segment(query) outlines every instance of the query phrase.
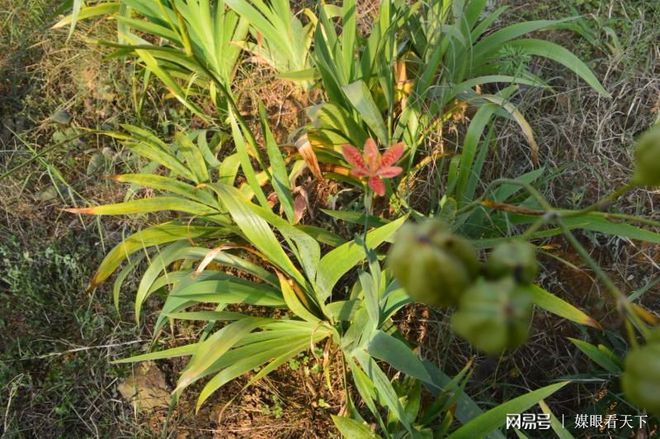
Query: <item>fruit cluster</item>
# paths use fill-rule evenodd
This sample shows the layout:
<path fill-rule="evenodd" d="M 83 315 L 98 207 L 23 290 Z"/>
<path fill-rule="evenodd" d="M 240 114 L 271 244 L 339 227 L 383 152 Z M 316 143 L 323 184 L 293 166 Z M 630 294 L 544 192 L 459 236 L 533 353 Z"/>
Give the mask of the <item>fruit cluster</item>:
<path fill-rule="evenodd" d="M 660 328 L 656 328 L 648 340 L 646 345 L 631 350 L 626 356 L 624 366 L 625 370 L 621 377 L 621 381 L 622 387 L 627 399 L 642 408 L 656 416 L 660 416 Z"/>
<path fill-rule="evenodd" d="M 419 224 L 409 223 L 401 229 L 388 255 L 388 265 L 400 284 L 415 301 L 429 305 L 447 307 L 456 306 L 457 310 L 452 319 L 452 327 L 455 333 L 467 340 L 477 348 L 489 354 L 497 354 L 521 345 L 528 338 L 533 308 L 530 287 L 538 271 L 534 246 L 524 241 L 512 241 L 501 244 L 494 249 L 484 264 L 479 263 L 476 250 L 469 241 L 455 234 L 441 221 L 429 220 Z"/>

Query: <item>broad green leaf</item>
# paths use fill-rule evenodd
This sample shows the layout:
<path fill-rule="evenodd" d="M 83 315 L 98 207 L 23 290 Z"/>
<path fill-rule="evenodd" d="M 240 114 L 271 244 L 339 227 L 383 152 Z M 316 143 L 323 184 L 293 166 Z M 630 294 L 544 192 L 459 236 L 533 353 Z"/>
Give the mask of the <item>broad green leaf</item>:
<path fill-rule="evenodd" d="M 332 293 L 334 287 L 341 277 L 358 264 L 364 260 L 366 256 L 363 247 L 355 241 L 351 241 L 334 249 L 322 257 L 319 263 L 316 279 L 316 285 L 319 290 L 319 296 L 321 301 L 325 301 Z M 390 239 L 393 235 L 403 224 L 406 220 L 408 216 L 404 216 L 396 220 L 367 233 L 366 242 L 367 248 L 374 249 L 384 242 Z"/>
<path fill-rule="evenodd" d="M 388 131 L 380 111 L 377 106 L 368 87 L 364 82 L 360 80 L 345 86 L 342 88 L 345 94 L 359 115 L 374 133 L 382 145 L 389 145 L 389 140 Z"/>
<path fill-rule="evenodd" d="M 204 402 L 212 393 L 233 379 L 270 361 L 275 360 L 266 369 L 263 374 L 258 374 L 250 383 L 254 382 L 258 378 L 271 371 L 277 363 L 281 362 L 286 358 L 290 358 L 314 345 L 328 336 L 328 332 L 320 330 L 316 331 L 312 328 L 300 328 L 296 330 L 286 331 L 266 331 L 253 335 L 259 335 L 259 341 L 252 344 L 245 344 L 230 351 L 213 367 L 214 373 L 218 372 L 205 386 L 200 393 L 196 406 L 198 411 Z M 263 335 L 270 336 L 267 340 Z"/>
<path fill-rule="evenodd" d="M 266 209 L 251 203 L 246 203 L 255 213 L 277 229 L 282 236 L 290 243 L 291 248 L 306 274 L 309 279 L 314 279 L 321 252 L 318 242 L 311 236 L 306 233 L 299 227 L 293 225 L 268 209 Z"/>
<path fill-rule="evenodd" d="M 596 212 L 592 212 L 584 215 L 563 217 L 561 221 L 570 229 L 582 229 L 635 240 L 644 241 L 655 244 L 660 244 L 660 233 L 645 229 L 623 222 L 616 222 L 608 220 L 608 213 Z M 509 215 L 510 218 L 513 223 L 520 224 L 530 223 L 535 221 L 538 217 L 515 215 Z M 533 237 L 542 237 L 555 236 L 562 233 L 559 228 L 552 228 L 535 233 Z M 570 213 L 574 211 L 560 211 Z"/>
<path fill-rule="evenodd" d="M 314 239 L 319 243 L 328 245 L 332 247 L 336 247 L 345 243 L 346 241 L 345 239 L 333 232 L 323 227 L 314 226 L 310 225 L 297 225 L 297 228 Z"/>
<path fill-rule="evenodd" d="M 335 321 L 351 321 L 355 312 L 360 305 L 361 307 L 361 300 L 346 300 L 344 301 L 337 301 L 329 303 L 326 307 L 329 313 Z"/>
<path fill-rule="evenodd" d="M 375 417 L 379 418 L 380 415 L 376 406 L 375 400 L 377 397 L 375 387 L 372 381 L 350 355 L 346 357 L 347 365 L 351 372 L 352 378 L 356 388 L 363 402 Z"/>
<path fill-rule="evenodd" d="M 289 351 L 291 347 L 304 342 L 304 349 L 309 346 L 309 337 L 292 337 L 286 338 L 280 337 L 260 343 L 254 347 L 249 345 L 239 348 L 234 349 L 225 356 L 222 366 L 219 371 L 206 384 L 200 391 L 196 405 L 197 412 L 206 400 L 217 390 L 232 380 L 248 372 Z M 231 363 L 226 359 L 231 358 Z"/>
<path fill-rule="evenodd" d="M 133 18 L 125 16 L 118 16 L 116 21 L 128 27 L 147 34 L 151 34 L 165 39 L 175 43 L 180 43 L 180 37 L 178 33 L 167 27 L 159 25 L 153 22 Z"/>
<path fill-rule="evenodd" d="M 628 238 L 634 240 L 644 241 L 655 244 L 660 244 L 660 233 L 645 229 L 623 222 L 615 222 L 619 218 L 613 217 L 611 222 L 608 218 L 612 216 L 604 212 L 593 212 L 577 216 L 572 215 L 574 211 L 564 210 L 559 212 L 569 214 L 569 216 L 562 216 L 562 221 L 570 230 L 581 229 Z M 508 216 L 511 222 L 515 224 L 525 224 L 532 223 L 539 218 L 534 216 L 509 214 Z M 534 233 L 533 238 L 538 238 L 554 236 L 558 235 L 562 233 L 560 228 L 550 228 Z"/>
<path fill-rule="evenodd" d="M 168 70 L 164 68 L 152 54 L 148 50 L 136 49 L 135 52 L 140 58 L 151 72 L 158 77 L 177 100 L 189 110 L 203 120 L 207 120 L 208 117 L 204 111 L 196 104 L 188 98 L 188 94 L 181 88 L 179 84 Z M 128 36 L 124 35 L 124 39 Z"/>
<path fill-rule="evenodd" d="M 342 416 L 331 415 L 333 422 L 344 438 L 349 439 L 376 439 L 379 437 L 375 434 L 362 422 L 357 421 L 348 417 Z"/>
<path fill-rule="evenodd" d="M 532 163 L 537 164 L 539 157 L 539 148 L 534 136 L 533 130 L 527 120 L 522 114 L 512 103 L 500 96 L 492 95 L 483 95 L 479 97 L 499 106 L 509 113 L 520 127 L 531 149 L 531 157 Z"/>
<path fill-rule="evenodd" d="M 143 141 L 126 143 L 127 147 L 137 154 L 161 165 L 171 170 L 176 175 L 187 179 L 194 182 L 196 177 L 179 161 L 168 152 L 155 145 Z"/>
<path fill-rule="evenodd" d="M 359 272 L 359 281 L 362 291 L 362 297 L 367 313 L 369 324 L 364 329 L 364 336 L 368 337 L 375 332 L 380 323 L 379 296 L 375 276 L 370 273 L 364 272 Z"/>
<path fill-rule="evenodd" d="M 177 260 L 185 259 L 189 257 L 203 257 L 204 253 L 201 249 L 191 249 L 187 247 L 188 243 L 184 241 L 179 241 L 168 246 L 164 249 L 151 257 L 149 264 L 140 281 L 136 295 L 134 307 L 136 321 L 139 325 L 142 305 L 152 291 L 152 285 L 159 276 L 161 272 L 166 272 L 168 266 Z"/>
<path fill-rule="evenodd" d="M 379 227 L 387 224 L 387 221 L 379 217 L 370 215 L 371 216 L 366 216 L 364 212 L 353 211 L 349 210 L 339 210 L 321 209 L 322 212 L 332 217 L 342 221 L 363 226 L 366 222 L 369 227 Z"/>
<path fill-rule="evenodd" d="M 370 355 L 378 359 L 386 362 L 396 369 L 431 386 L 437 386 L 419 358 L 404 342 L 394 337 L 379 330 L 375 334 L 369 343 L 367 349 Z"/>
<path fill-rule="evenodd" d="M 263 284 L 258 284 L 225 275 L 223 279 L 213 279 L 201 280 L 197 282 L 192 282 L 184 287 L 173 290 L 169 296 L 189 301 L 232 304 L 238 304 L 242 303 L 265 306 L 281 306 L 285 303 L 280 292 L 269 287 Z M 217 273 L 217 276 L 222 276 L 222 273 Z"/>
<path fill-rule="evenodd" d="M 121 289 L 124 283 L 128 277 L 136 268 L 139 264 L 145 257 L 145 253 L 141 253 L 136 256 L 129 258 L 129 262 L 119 273 L 116 277 L 115 281 L 113 284 L 113 302 L 116 310 L 119 312 L 120 307 L 119 306 L 120 299 Z"/>

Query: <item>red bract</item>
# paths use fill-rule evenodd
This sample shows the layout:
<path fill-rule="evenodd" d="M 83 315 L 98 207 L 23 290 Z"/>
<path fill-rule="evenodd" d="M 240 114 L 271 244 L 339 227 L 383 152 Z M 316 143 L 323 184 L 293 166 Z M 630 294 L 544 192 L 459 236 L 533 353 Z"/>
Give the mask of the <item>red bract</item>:
<path fill-rule="evenodd" d="M 403 172 L 401 167 L 393 166 L 400 158 L 404 151 L 404 143 L 399 143 L 392 145 L 383 155 L 379 152 L 377 144 L 373 139 L 369 138 L 365 143 L 363 153 L 353 146 L 347 144 L 342 147 L 344 159 L 352 166 L 351 173 L 355 177 L 367 178 L 369 187 L 379 196 L 383 196 L 386 192 L 385 185 L 383 181 L 384 178 L 392 178 Z"/>

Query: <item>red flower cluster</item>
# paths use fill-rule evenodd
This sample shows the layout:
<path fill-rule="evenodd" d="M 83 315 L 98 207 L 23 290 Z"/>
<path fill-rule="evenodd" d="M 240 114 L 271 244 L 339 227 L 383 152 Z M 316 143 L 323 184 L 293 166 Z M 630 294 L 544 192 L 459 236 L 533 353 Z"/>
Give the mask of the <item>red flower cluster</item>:
<path fill-rule="evenodd" d="M 400 143 L 394 144 L 381 155 L 374 139 L 370 138 L 365 142 L 363 154 L 352 145 L 343 145 L 343 155 L 346 161 L 352 165 L 351 174 L 356 177 L 367 178 L 369 187 L 379 196 L 385 195 L 386 190 L 383 178 L 392 178 L 398 175 L 402 172 L 402 168 L 397 166 L 393 166 L 401 157 L 404 151 L 404 144 Z"/>

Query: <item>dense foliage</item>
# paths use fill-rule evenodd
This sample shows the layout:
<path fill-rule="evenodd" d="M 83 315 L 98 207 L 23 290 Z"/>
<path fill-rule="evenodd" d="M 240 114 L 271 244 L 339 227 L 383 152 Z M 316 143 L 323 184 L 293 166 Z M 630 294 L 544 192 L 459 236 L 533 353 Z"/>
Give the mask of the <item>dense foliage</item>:
<path fill-rule="evenodd" d="M 176 385 L 174 400 L 191 384 L 206 378 L 198 400 L 198 408 L 221 386 L 255 369 L 248 386 L 315 345 L 345 366 L 344 387 L 356 389 L 356 401 L 347 390 L 344 410 L 332 419 L 345 437 L 500 437 L 506 414 L 525 411 L 568 384 L 567 380 L 538 389 L 484 412 L 463 390 L 470 377 L 470 365 L 453 378 L 419 355 L 393 324 L 393 316 L 412 301 L 450 309 L 452 330 L 485 354 L 502 355 L 524 343 L 533 331 L 533 308 L 540 308 L 579 325 L 600 329 L 599 323 L 574 305 L 534 284 L 538 275 L 537 248 L 549 237 L 562 235 L 593 270 L 616 302 L 631 351 L 624 362 L 610 348 L 578 341 L 577 346 L 614 376 L 623 375 L 623 388 L 629 401 L 658 416 L 658 373 L 639 368 L 640 361 L 657 364 L 656 318 L 615 285 L 573 234 L 578 228 L 658 243 L 659 234 L 632 224 L 658 225 L 648 220 L 604 211 L 610 202 L 638 186 L 658 185 L 660 145 L 657 127 L 641 139 L 637 150 L 638 167 L 628 184 L 580 211 L 552 206 L 533 185 L 545 173 L 532 129 L 515 104 L 520 87 L 551 87 L 529 67 L 530 57 L 543 57 L 566 66 L 604 97 L 609 95 L 586 64 L 562 46 L 535 37 L 540 31 L 571 28 L 571 20 L 523 22 L 492 30 L 505 9 L 487 10 L 487 0 L 381 1 L 377 18 L 366 33 L 358 28 L 356 0 L 295 11 L 287 1 L 125 0 L 80 6 L 57 26 L 74 25 L 79 20 L 105 16 L 117 21 L 118 41 L 99 41 L 141 65 L 147 85 L 152 77 L 210 128 L 177 132 L 173 139 L 162 139 L 144 127 L 124 125 L 122 131 L 105 131 L 146 161 L 141 173 L 114 176 L 115 181 L 153 190 L 155 196 L 69 211 L 76 214 L 121 215 L 170 212 L 124 240 L 108 254 L 91 281 L 93 289 L 117 272 L 113 290 L 117 304 L 124 283 L 135 271 L 142 270 L 134 304 L 138 322 L 146 299 L 157 293 L 165 299 L 153 333 L 158 334 L 170 320 L 204 321 L 196 342 L 167 350 L 147 353 L 120 361 L 129 362 L 186 356 L 190 358 Z M 238 68 L 248 57 L 276 72 L 279 80 L 292 81 L 310 100 L 307 124 L 292 129 L 287 139 L 276 140 L 269 114 L 259 105 L 257 121 L 246 120 L 233 84 Z M 514 120 L 525 136 L 535 170 L 512 179 L 482 180 L 499 118 Z M 361 194 L 355 203 L 324 212 L 343 227 L 303 222 L 308 197 L 298 180 L 307 172 L 320 183 L 329 180 Z M 451 120 L 460 120 L 462 144 L 453 150 L 432 147 L 429 136 Z M 415 195 L 415 181 L 439 158 L 437 191 L 422 203 Z M 378 433 L 367 427 L 364 419 L 377 423 Z M 407 378 L 388 376 L 390 368 Z M 422 398 L 422 386 L 433 398 Z"/>

